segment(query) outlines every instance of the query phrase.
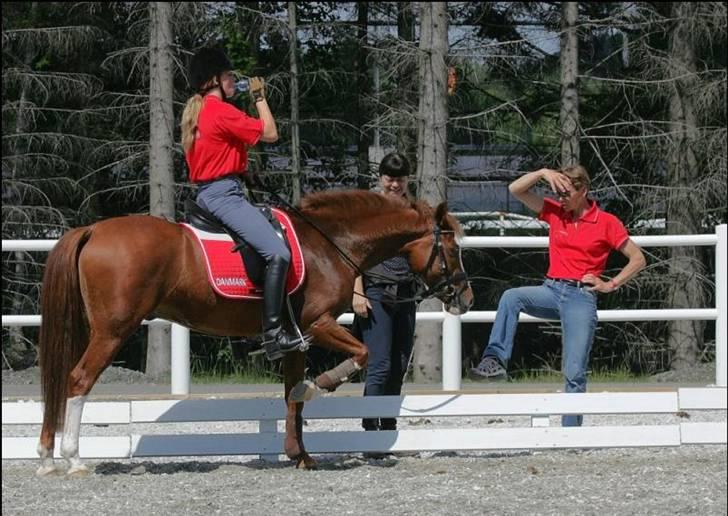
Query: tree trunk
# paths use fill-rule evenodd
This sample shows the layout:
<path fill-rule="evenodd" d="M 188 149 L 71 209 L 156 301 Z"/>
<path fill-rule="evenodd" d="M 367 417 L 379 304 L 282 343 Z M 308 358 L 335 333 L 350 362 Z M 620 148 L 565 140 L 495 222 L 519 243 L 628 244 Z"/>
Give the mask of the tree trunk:
<path fill-rule="evenodd" d="M 447 135 L 447 126 L 448 114 L 446 97 L 447 89 L 446 85 L 447 75 L 446 57 L 448 49 L 448 19 L 446 2 L 420 2 L 421 19 L 419 73 L 420 95 L 419 102 L 418 141 L 419 159 L 417 165 L 417 186 L 419 199 L 427 201 L 433 207 L 446 199 Z M 429 383 L 442 381 L 442 328 L 440 323 L 420 323 L 417 325 L 414 369 L 415 381 Z M 442 305 L 439 300 L 430 300 L 420 303 L 420 311 L 442 310 Z"/>
<path fill-rule="evenodd" d="M 398 75 L 398 93 L 397 97 L 398 103 L 395 107 L 402 113 L 400 127 L 397 133 L 397 150 L 405 155 L 412 165 L 417 162 L 417 141 L 416 112 L 415 107 L 417 100 L 417 91 L 415 87 L 417 80 L 416 74 L 417 68 L 415 59 L 405 56 Z M 415 41 L 415 22 L 412 2 L 397 2 L 397 27 L 399 40 L 410 44 Z"/>
<path fill-rule="evenodd" d="M 366 98 L 370 91 L 367 59 L 369 54 L 366 47 L 368 43 L 368 2 L 357 2 L 357 37 L 358 43 L 357 66 L 357 84 L 358 88 L 357 103 L 357 127 L 359 131 L 358 135 L 357 154 L 357 187 L 363 189 L 370 189 L 370 158 L 369 153 L 371 142 L 370 131 L 366 128 L 369 110 L 366 106 Z"/>
<path fill-rule="evenodd" d="M 579 164 L 580 160 L 579 137 L 579 107 L 577 86 L 578 76 L 578 45 L 576 24 L 578 13 L 578 2 L 562 2 L 562 31 L 560 41 L 561 95 L 560 125 L 561 129 L 561 166 L 566 167 Z"/>
<path fill-rule="evenodd" d="M 295 206 L 299 203 L 301 196 L 301 188 L 300 184 L 301 178 L 300 153 L 299 120 L 299 97 L 298 74 L 297 49 L 297 37 L 296 2 L 288 2 L 289 40 L 290 65 L 291 83 L 291 160 L 292 184 L 291 188 L 292 202 Z"/>
<path fill-rule="evenodd" d="M 695 4 L 675 1 L 672 5 L 672 16 L 675 21 L 675 26 L 670 35 L 669 60 L 670 74 L 674 81 L 669 106 L 672 139 L 668 151 L 668 183 L 671 188 L 668 195 L 666 228 L 668 234 L 696 234 L 701 232 L 701 215 L 704 211 L 703 195 L 696 195 L 694 188 L 701 178 L 696 151 L 700 136 L 696 116 L 694 95 L 697 89 L 696 60 L 690 26 L 691 20 L 695 15 Z M 691 246 L 670 247 L 669 306 L 673 308 L 697 308 L 705 305 L 705 295 L 700 279 L 703 275 L 700 247 Z M 698 363 L 703 340 L 704 321 L 673 321 L 668 324 L 668 346 L 672 353 L 671 368 L 675 370 L 688 369 Z"/>
<path fill-rule="evenodd" d="M 174 133 L 172 48 L 172 4 L 164 2 L 153 2 L 149 4 L 150 14 L 150 140 L 149 160 L 150 180 L 150 214 L 171 220 L 175 218 L 173 159 Z M 170 372 L 171 351 L 170 326 L 158 327 L 149 327 L 147 352 L 145 373 L 150 375 L 158 376 Z"/>

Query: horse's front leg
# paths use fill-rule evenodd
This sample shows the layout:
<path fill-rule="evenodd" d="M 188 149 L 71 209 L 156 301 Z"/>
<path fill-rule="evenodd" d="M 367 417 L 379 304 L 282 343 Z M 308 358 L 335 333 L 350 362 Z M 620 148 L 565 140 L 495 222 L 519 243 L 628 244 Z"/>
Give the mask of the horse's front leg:
<path fill-rule="evenodd" d="M 284 449 L 287 456 L 296 462 L 296 467 L 304 469 L 316 469 L 316 462 L 305 450 L 303 442 L 303 422 L 302 411 L 304 406 L 304 402 L 296 402 L 290 399 L 290 393 L 294 386 L 304 379 L 305 369 L 305 354 L 301 352 L 287 353 L 283 359 L 285 394 L 287 406 L 287 414 L 285 424 L 285 434 Z"/>
<path fill-rule="evenodd" d="M 308 331 L 317 345 L 334 351 L 348 353 L 351 357 L 333 368 L 319 375 L 314 382 L 300 382 L 293 389 L 290 396 L 293 401 L 303 401 L 312 399 L 324 391 L 332 392 L 343 383 L 350 380 L 352 376 L 367 365 L 368 357 L 368 348 L 344 328 L 338 324 L 332 316 L 327 313 L 322 316 L 309 327 Z"/>

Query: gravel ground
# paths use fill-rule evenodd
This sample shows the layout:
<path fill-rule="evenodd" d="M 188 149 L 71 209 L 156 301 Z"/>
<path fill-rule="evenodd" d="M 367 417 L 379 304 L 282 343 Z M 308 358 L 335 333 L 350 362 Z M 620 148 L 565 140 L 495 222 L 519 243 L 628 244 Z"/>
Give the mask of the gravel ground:
<path fill-rule="evenodd" d="M 119 367 L 108 367 L 100 376 L 97 383 L 147 384 L 155 383 L 159 380 L 148 376 L 141 372 Z M 21 370 L 2 370 L 2 385 L 33 385 L 40 384 L 40 368 L 36 366 Z"/>
<path fill-rule="evenodd" d="M 2 515 L 97 514 L 151 515 L 184 514 L 316 515 L 324 513 L 343 514 L 431 515 L 456 514 L 676 514 L 725 515 L 727 511 L 726 492 L 726 445 L 651 448 L 488 452 L 427 453 L 379 460 L 365 459 L 359 454 L 316 456 L 320 466 L 315 472 L 295 470 L 291 462 L 269 463 L 249 457 L 168 458 L 88 461 L 95 473 L 84 479 L 35 478 L 36 461 L 2 461 Z M 256 431 L 256 422 L 229 423 L 139 424 L 120 427 L 83 426 L 82 435 L 107 435 L 167 433 L 216 433 Z M 667 414 L 643 416 L 586 416 L 585 425 L 673 424 L 682 421 L 726 421 L 726 411 L 693 411 L 689 414 Z M 402 418 L 400 428 L 528 427 L 528 417 L 495 418 Z M 102 375 L 101 382 L 124 383 L 151 382 L 138 372 L 112 368 Z M 310 420 L 305 431 L 359 429 L 357 420 Z M 3 436 L 39 436 L 39 425 L 3 426 Z M 3 383 L 33 383 L 33 370 L 3 373 Z M 552 426 L 558 425 L 558 418 L 553 417 Z"/>
<path fill-rule="evenodd" d="M 594 450 L 581 452 L 561 451 L 510 453 L 447 453 L 397 459 L 367 460 L 354 456 L 321 457 L 320 469 L 314 472 L 295 470 L 290 463 L 268 464 L 258 460 L 242 461 L 238 458 L 186 461 L 120 461 L 95 463 L 95 474 L 84 479 L 34 478 L 35 463 L 2 464 L 2 514 L 17 515 L 58 514 L 113 514 L 136 515 L 199 514 L 302 515 L 335 514 L 439 515 L 448 514 L 676 514 L 726 515 L 726 446 L 689 446 L 674 448 Z"/>

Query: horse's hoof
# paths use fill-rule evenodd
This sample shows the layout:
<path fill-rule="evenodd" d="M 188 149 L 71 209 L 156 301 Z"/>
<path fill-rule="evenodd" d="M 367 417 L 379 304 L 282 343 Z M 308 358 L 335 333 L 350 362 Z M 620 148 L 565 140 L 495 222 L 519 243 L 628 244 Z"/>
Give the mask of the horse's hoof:
<path fill-rule="evenodd" d="M 313 382 L 309 380 L 305 380 L 295 385 L 290 392 L 288 401 L 299 402 L 311 401 L 322 394 L 322 390 Z"/>
<path fill-rule="evenodd" d="M 68 470 L 66 474 L 66 478 L 84 478 L 90 475 L 90 471 L 88 467 L 84 465 L 73 467 Z"/>
<path fill-rule="evenodd" d="M 61 470 L 55 466 L 40 466 L 36 472 L 36 476 L 41 477 L 46 477 L 58 475 L 62 473 L 62 470 Z"/>
<path fill-rule="evenodd" d="M 296 459 L 296 469 L 314 470 L 318 469 L 317 468 L 317 462 L 311 457 L 307 454 L 304 454 Z"/>

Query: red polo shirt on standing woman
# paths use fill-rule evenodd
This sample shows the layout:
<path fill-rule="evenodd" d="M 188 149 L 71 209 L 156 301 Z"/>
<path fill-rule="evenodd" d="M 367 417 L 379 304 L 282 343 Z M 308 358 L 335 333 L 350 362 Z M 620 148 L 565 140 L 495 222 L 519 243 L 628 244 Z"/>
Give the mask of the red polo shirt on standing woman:
<path fill-rule="evenodd" d="M 589 200 L 588 207 L 577 220 L 572 220 L 572 213 L 565 211 L 559 202 L 549 198 L 544 198 L 544 204 L 538 218 L 549 224 L 549 268 L 546 276 L 556 279 L 566 279 L 580 281 L 584 275 L 589 273 L 599 276 L 603 273 L 610 251 L 620 249 L 629 238 L 627 231 L 621 221 L 613 215 L 601 210 L 593 200 Z"/>
<path fill-rule="evenodd" d="M 186 155 L 190 180 L 195 183 L 209 181 L 231 174 L 241 174 L 246 171 L 248 162 L 247 147 L 255 145 L 263 134 L 264 121 L 249 116 L 234 106 L 213 95 L 206 95 L 198 120 L 195 142 Z"/>

